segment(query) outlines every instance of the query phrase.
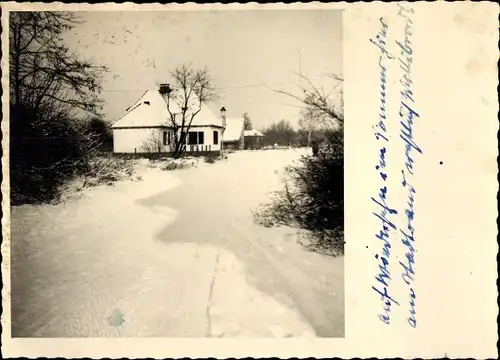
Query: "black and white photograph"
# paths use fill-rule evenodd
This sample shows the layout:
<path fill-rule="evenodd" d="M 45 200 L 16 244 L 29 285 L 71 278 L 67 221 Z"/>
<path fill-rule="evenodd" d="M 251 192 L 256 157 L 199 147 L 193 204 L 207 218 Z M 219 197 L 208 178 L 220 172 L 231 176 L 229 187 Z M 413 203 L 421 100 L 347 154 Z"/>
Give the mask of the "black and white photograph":
<path fill-rule="evenodd" d="M 2 120 L 8 123 L 10 195 L 10 246 L 11 337 L 16 338 L 345 338 L 344 243 L 344 194 L 343 11 L 338 9 L 209 9 L 187 10 L 180 8 L 161 11 L 12 11 L 8 13 L 8 59 L 9 115 Z"/>

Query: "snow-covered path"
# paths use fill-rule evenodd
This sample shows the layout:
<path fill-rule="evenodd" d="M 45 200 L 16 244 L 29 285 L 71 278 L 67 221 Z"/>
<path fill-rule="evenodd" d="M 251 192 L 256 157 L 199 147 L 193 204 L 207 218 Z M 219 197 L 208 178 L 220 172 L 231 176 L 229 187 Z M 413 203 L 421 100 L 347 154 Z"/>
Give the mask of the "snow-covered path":
<path fill-rule="evenodd" d="M 253 223 L 251 210 L 268 200 L 268 192 L 280 186 L 278 171 L 298 157 L 297 151 L 234 152 L 228 160 L 176 172 L 150 171 L 143 182 L 92 190 L 88 198 L 66 205 L 37 207 L 25 206 L 12 208 L 12 336 L 75 337 L 117 336 L 134 337 L 251 337 L 344 336 L 343 258 L 336 259 L 305 251 L 296 241 L 296 233 L 289 229 L 264 228 Z"/>

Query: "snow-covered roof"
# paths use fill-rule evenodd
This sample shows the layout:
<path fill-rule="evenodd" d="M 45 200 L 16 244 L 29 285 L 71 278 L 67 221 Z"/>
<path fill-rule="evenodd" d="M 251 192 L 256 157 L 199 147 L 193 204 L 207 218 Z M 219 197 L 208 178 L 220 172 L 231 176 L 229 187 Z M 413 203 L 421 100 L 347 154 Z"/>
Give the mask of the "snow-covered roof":
<path fill-rule="evenodd" d="M 244 119 L 242 118 L 230 118 L 226 120 L 226 127 L 224 131 L 223 140 L 224 141 L 235 141 L 240 140 L 241 137 L 243 132 L 244 124 Z"/>
<path fill-rule="evenodd" d="M 244 132 L 244 136 L 249 137 L 255 136 L 260 137 L 264 137 L 265 135 L 261 132 L 255 129 L 251 129 L 253 130 L 245 130 Z"/>
<path fill-rule="evenodd" d="M 145 127 L 150 127 L 171 126 L 170 117 L 166 103 L 162 96 L 158 93 L 157 89 L 150 89 L 143 94 L 127 111 L 124 116 L 114 123 L 110 128 Z M 222 122 L 220 117 L 214 115 L 212 111 L 206 106 L 202 106 L 202 109 L 194 118 L 190 126 L 205 126 L 209 125 L 222 127 Z M 172 113 L 181 114 L 181 109 L 173 100 L 170 105 L 170 109 Z M 190 120 L 188 116 L 186 121 Z"/>

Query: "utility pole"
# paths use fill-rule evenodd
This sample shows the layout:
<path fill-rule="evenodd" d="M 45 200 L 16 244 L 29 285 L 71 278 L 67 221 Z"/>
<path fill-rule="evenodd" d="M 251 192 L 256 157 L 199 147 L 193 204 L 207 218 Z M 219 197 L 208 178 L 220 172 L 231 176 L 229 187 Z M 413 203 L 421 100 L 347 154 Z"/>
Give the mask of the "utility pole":
<path fill-rule="evenodd" d="M 303 50 L 303 48 L 301 47 L 298 53 L 298 85 L 300 89 L 302 73 L 301 62 L 301 54 Z"/>

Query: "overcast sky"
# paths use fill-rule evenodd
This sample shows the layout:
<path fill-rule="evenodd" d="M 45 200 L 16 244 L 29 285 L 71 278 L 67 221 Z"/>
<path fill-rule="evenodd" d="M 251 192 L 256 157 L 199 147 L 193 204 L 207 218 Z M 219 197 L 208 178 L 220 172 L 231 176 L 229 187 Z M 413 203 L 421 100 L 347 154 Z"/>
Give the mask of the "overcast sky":
<path fill-rule="evenodd" d="M 122 116 L 125 109 L 133 103 L 144 91 L 160 82 L 169 82 L 169 71 L 184 63 L 192 63 L 196 68 L 207 66 L 216 85 L 220 90 L 221 100 L 209 106 L 217 113 L 222 105 L 226 107 L 228 117 L 239 117 L 247 111 L 257 129 L 284 118 L 296 124 L 299 112 L 298 103 L 263 86 L 262 82 L 273 88 L 297 91 L 299 64 L 299 54 L 302 73 L 319 85 L 331 87 L 331 83 L 326 82 L 324 74 L 330 72 L 342 74 L 342 16 L 339 10 L 232 10 L 226 11 L 114 12 L 83 12 L 79 14 L 84 23 L 76 27 L 67 37 L 70 47 L 81 56 L 108 67 L 110 72 L 105 76 L 103 96 L 106 103 L 104 110 L 107 119 L 113 121 Z"/>

